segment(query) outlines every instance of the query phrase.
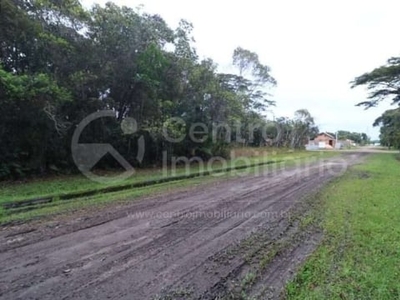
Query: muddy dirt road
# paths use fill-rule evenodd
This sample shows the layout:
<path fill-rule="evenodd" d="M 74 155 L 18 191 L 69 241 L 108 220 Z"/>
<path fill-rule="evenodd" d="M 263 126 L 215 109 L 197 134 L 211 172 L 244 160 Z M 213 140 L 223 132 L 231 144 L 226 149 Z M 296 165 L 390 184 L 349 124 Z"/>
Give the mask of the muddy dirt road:
<path fill-rule="evenodd" d="M 320 233 L 301 230 L 297 223 L 295 214 L 302 211 L 293 209 L 308 194 L 318 189 L 351 165 L 362 161 L 367 154 L 348 153 L 342 156 L 299 167 L 256 175 L 250 175 L 199 187 L 186 192 L 179 192 L 143 200 L 113 211 L 96 212 L 84 220 L 77 220 L 52 228 L 44 224 L 21 233 L 5 230 L 0 233 L 0 299 L 222 299 L 234 299 L 235 291 L 246 289 L 247 295 L 261 299 L 276 298 L 284 284 L 304 258 L 312 252 L 321 237 Z M 257 278 L 249 272 L 255 264 L 262 267 L 257 272 Z M 277 244 L 283 247 L 280 251 L 276 251 Z M 264 257 L 264 264 L 259 262 Z"/>

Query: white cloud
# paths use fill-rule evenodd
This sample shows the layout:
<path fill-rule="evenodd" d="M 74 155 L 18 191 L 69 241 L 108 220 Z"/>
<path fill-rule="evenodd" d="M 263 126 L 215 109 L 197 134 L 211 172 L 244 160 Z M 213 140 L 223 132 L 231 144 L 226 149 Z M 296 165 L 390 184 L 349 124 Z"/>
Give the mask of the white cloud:
<path fill-rule="evenodd" d="M 159 14 L 174 28 L 182 17 L 194 23 L 194 35 L 198 52 L 203 57 L 211 57 L 223 69 L 230 64 L 233 49 L 240 46 L 258 53 L 262 61 L 271 66 L 273 75 L 278 81 L 278 87 L 272 91 L 278 107 L 274 108 L 277 115 L 292 115 L 294 110 L 305 107 L 314 115 L 322 130 L 334 131 L 339 129 L 366 132 L 374 138 L 378 136 L 378 128 L 372 128 L 373 120 L 390 107 L 387 102 L 377 108 L 366 111 L 353 105 L 366 99 L 367 93 L 361 87 L 351 91 L 349 83 L 355 77 L 385 63 L 386 59 L 400 54 L 400 39 L 398 39 L 398 12 L 400 8 L 400 2 L 388 0 L 379 1 L 345 0 L 327 1 L 313 0 L 295 1 L 297 0 L 269 1 L 250 0 L 244 1 L 226 1 L 206 0 L 200 1 L 168 0 L 114 0 L 117 4 L 135 7 L 142 3 L 146 12 Z M 105 4 L 105 0 L 96 1 L 84 0 L 84 5 L 89 6 L 94 2 Z"/>

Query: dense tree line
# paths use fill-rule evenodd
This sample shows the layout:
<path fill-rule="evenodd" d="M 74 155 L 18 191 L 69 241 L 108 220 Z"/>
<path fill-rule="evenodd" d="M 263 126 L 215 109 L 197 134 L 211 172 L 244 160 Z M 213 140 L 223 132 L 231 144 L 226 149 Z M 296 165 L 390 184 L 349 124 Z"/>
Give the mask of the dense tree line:
<path fill-rule="evenodd" d="M 193 45 L 192 26 L 189 22 L 182 20 L 177 28 L 170 28 L 159 15 L 151 15 L 141 11 L 108 3 L 104 7 L 96 5 L 89 10 L 84 9 L 78 0 L 1 0 L 0 23 L 0 178 L 17 177 L 33 174 L 71 170 L 75 168 L 71 155 L 71 138 L 79 123 L 90 114 L 97 111 L 112 110 L 116 117 L 96 120 L 83 132 L 79 142 L 92 143 L 111 143 L 130 164 L 143 166 L 160 163 L 164 150 L 170 155 L 202 156 L 206 158 L 213 155 L 228 156 L 229 144 L 235 143 L 258 146 L 268 144 L 272 146 L 302 147 L 310 134 L 317 132 L 313 119 L 306 110 L 299 111 L 294 120 L 282 118 L 270 123 L 262 115 L 263 109 L 274 104 L 267 90 L 277 84 L 269 67 L 261 63 L 257 54 L 239 47 L 233 51 L 232 63 L 238 71 L 234 74 L 222 74 L 217 71 L 217 65 L 210 59 L 200 60 Z M 217 129 L 214 135 L 202 135 L 195 140 L 188 135 L 192 124 L 202 124 Z M 137 161 L 137 143 L 142 136 L 146 141 L 146 150 L 143 160 Z M 128 118 L 135 121 L 135 131 L 125 135 L 120 125 Z M 99 164 L 105 166 L 114 166 L 115 160 L 106 157 Z M 165 135 L 185 137 L 178 142 L 171 142 Z M 179 118 L 183 122 L 173 122 L 174 118 Z"/>
<path fill-rule="evenodd" d="M 337 130 L 337 136 L 338 140 L 351 140 L 357 144 L 360 145 L 366 145 L 370 143 L 370 139 L 366 133 L 364 133 L 352 132 L 343 130 L 339 130 L 338 132 Z M 335 134 L 332 135 L 335 136 Z"/>
<path fill-rule="evenodd" d="M 382 101 L 386 99 L 391 100 L 393 105 L 400 106 L 400 57 L 393 57 L 388 60 L 386 65 L 381 66 L 356 78 L 352 83 L 352 87 L 366 85 L 370 93 L 367 101 L 362 102 L 357 105 L 368 108 L 375 107 Z M 397 108 L 388 110 L 375 120 L 373 126 L 380 126 L 380 140 L 382 145 L 395 148 L 400 150 L 400 108 Z"/>

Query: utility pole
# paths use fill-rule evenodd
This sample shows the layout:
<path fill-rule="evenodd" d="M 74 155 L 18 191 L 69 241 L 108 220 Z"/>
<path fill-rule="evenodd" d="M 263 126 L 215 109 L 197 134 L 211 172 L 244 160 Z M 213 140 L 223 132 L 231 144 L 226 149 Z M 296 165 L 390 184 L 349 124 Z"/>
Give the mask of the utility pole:
<path fill-rule="evenodd" d="M 338 139 L 338 131 L 336 131 L 335 136 L 335 149 L 337 147 Z"/>

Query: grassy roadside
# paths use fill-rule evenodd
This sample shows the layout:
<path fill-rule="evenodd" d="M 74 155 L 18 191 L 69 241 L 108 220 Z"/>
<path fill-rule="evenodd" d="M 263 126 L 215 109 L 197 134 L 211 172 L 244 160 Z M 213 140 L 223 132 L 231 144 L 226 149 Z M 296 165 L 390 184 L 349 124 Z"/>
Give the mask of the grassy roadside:
<path fill-rule="evenodd" d="M 104 208 L 109 205 L 114 205 L 125 204 L 145 196 L 153 196 L 159 194 L 188 188 L 217 181 L 229 180 L 229 179 L 240 176 L 245 176 L 253 174 L 259 174 L 264 171 L 273 170 L 290 167 L 303 164 L 320 159 L 331 157 L 338 154 L 334 152 L 309 153 L 299 152 L 301 153 L 279 154 L 279 158 L 282 162 L 275 164 L 252 167 L 240 170 L 232 170 L 228 172 L 215 173 L 209 176 L 204 176 L 143 187 L 116 192 L 85 197 L 67 201 L 56 201 L 49 204 L 41 206 L 34 210 L 17 213 L 13 210 L 7 211 L 0 207 L 0 224 L 8 223 L 18 221 L 24 222 L 33 219 L 45 217 L 50 217 L 61 214 L 77 212 L 83 209 L 99 209 Z"/>
<path fill-rule="evenodd" d="M 47 197 L 56 196 L 61 194 L 76 193 L 91 190 L 100 190 L 104 188 L 122 185 L 140 183 L 140 182 L 158 180 L 168 177 L 174 177 L 193 174 L 201 171 L 198 165 L 194 165 L 187 168 L 183 167 L 179 167 L 175 169 L 165 168 L 138 170 L 136 174 L 130 178 L 122 182 L 117 182 L 106 184 L 101 184 L 90 180 L 82 175 L 66 176 L 57 177 L 52 179 L 33 181 L 25 183 L 15 184 L 6 184 L 0 185 L 0 203 L 19 201 L 23 199 L 32 199 L 42 197 Z M 315 153 L 302 151 L 297 152 L 275 153 L 258 152 L 248 153 L 239 153 L 236 159 L 227 161 L 226 165 L 222 165 L 218 160 L 211 165 L 204 166 L 205 171 L 212 171 L 232 167 L 237 167 L 266 162 L 272 160 L 282 160 L 303 158 L 315 155 Z M 330 154 L 325 153 L 326 156 Z"/>
<path fill-rule="evenodd" d="M 324 232 L 324 238 L 323 242 L 298 273 L 293 281 L 286 286 L 286 299 L 400 299 L 400 287 L 398 280 L 400 273 L 400 200 L 399 188 L 400 180 L 400 163 L 393 154 L 376 154 L 368 158 L 367 163 L 354 168 L 326 188 L 320 195 L 321 206 L 318 211 L 322 216 L 322 225 Z"/>
<path fill-rule="evenodd" d="M 177 191 L 196 186 L 209 183 L 217 179 L 213 177 L 199 177 L 197 178 L 177 181 L 169 183 L 165 183 L 154 186 L 149 186 L 141 188 L 106 194 L 100 194 L 93 196 L 80 198 L 69 201 L 57 201 L 50 204 L 41 206 L 37 209 L 31 210 L 16 214 L 12 212 L 10 213 L 0 208 L 0 225 L 18 222 L 25 222 L 35 219 L 50 218 L 61 214 L 63 215 L 72 214 L 87 209 L 94 210 L 106 208 L 109 205 L 117 206 L 118 205 L 123 205 L 136 200 L 142 197 L 149 196 L 153 196 L 172 191 Z"/>

